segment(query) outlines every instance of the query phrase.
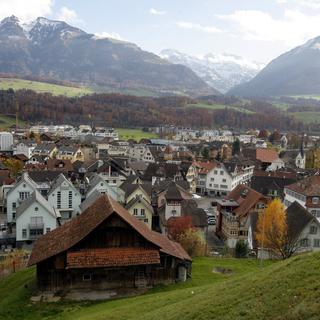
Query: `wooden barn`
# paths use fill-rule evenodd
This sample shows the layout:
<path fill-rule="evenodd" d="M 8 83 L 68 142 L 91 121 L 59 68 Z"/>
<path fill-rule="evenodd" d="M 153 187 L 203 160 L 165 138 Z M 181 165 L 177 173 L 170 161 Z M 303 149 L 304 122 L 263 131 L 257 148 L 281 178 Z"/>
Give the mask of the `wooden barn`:
<path fill-rule="evenodd" d="M 191 276 L 191 259 L 184 249 L 177 243 L 170 240 L 164 235 L 150 230 L 145 224 L 130 214 L 119 204 L 114 200 L 106 195 L 101 195 L 96 201 L 81 214 L 63 225 L 39 238 L 35 244 L 29 260 L 28 266 L 37 265 L 37 281 L 39 290 L 54 292 L 60 291 L 67 292 L 71 290 L 113 290 L 121 293 L 139 289 L 152 287 L 158 284 L 167 284 L 186 280 L 187 276 Z"/>

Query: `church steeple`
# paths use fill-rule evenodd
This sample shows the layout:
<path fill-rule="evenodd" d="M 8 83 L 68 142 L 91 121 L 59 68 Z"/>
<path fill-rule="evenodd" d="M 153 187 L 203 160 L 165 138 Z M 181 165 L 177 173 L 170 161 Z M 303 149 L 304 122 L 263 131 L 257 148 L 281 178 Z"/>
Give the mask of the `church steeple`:
<path fill-rule="evenodd" d="M 301 139 L 300 152 L 302 159 L 304 156 L 304 133 L 301 137 Z"/>

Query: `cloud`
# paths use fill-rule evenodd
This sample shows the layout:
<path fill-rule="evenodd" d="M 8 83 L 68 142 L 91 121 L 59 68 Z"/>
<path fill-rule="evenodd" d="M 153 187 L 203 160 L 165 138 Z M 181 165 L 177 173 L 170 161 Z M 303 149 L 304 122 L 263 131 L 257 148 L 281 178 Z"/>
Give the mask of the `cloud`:
<path fill-rule="evenodd" d="M 122 41 L 125 41 L 118 33 L 114 32 L 102 32 L 100 33 L 95 33 L 95 38 L 98 39 L 110 38 Z"/>
<path fill-rule="evenodd" d="M 222 32 L 221 30 L 215 27 L 211 26 L 202 26 L 204 25 L 194 23 L 181 21 L 182 22 L 177 22 L 176 25 L 180 28 L 193 30 L 208 33 L 218 33 Z"/>
<path fill-rule="evenodd" d="M 239 10 L 227 15 L 221 15 L 215 16 L 231 24 L 231 33 L 236 34 L 247 40 L 256 40 L 270 42 L 281 42 L 288 46 L 296 46 L 310 39 L 319 35 L 320 25 L 320 14 L 315 14 L 311 15 L 305 14 L 297 10 L 285 10 L 282 18 L 278 19 L 274 18 L 268 13 L 262 11 L 250 10 Z"/>
<path fill-rule="evenodd" d="M 78 16 L 78 15 L 75 11 L 64 6 L 62 6 L 57 16 L 57 19 L 63 21 L 68 22 L 66 23 L 73 24 L 82 23 L 82 21 Z"/>
<path fill-rule="evenodd" d="M 0 0 L 0 20 L 8 16 L 15 15 L 23 21 L 29 21 L 34 19 L 40 16 L 46 16 L 52 13 L 53 0 Z"/>
<path fill-rule="evenodd" d="M 291 0 L 291 3 L 295 4 L 299 6 L 311 8 L 315 9 L 319 9 L 320 7 L 320 0 Z M 282 4 L 289 4 L 289 0 L 277 0 L 277 3 Z"/>
<path fill-rule="evenodd" d="M 149 10 L 149 14 L 150 13 L 154 15 L 165 15 L 166 13 L 166 11 L 162 11 L 152 8 Z"/>

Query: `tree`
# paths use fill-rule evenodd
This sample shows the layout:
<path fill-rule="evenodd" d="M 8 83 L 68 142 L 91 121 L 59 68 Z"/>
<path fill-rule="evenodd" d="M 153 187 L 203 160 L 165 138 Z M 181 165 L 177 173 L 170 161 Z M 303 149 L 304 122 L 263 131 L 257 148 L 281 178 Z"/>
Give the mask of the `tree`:
<path fill-rule="evenodd" d="M 236 258 L 246 258 L 248 255 L 248 245 L 246 241 L 240 240 L 236 242 L 235 253 Z"/>
<path fill-rule="evenodd" d="M 240 154 L 240 141 L 238 138 L 233 142 L 232 149 L 232 155 L 236 155 Z"/>
<path fill-rule="evenodd" d="M 269 250 L 276 256 L 281 257 L 284 259 L 288 257 L 287 248 L 288 230 L 287 225 L 285 208 L 279 199 L 275 199 L 270 202 L 266 209 L 261 213 L 259 215 L 257 225 L 256 239 L 260 248 Z"/>
<path fill-rule="evenodd" d="M 180 216 L 182 217 L 178 217 L 170 218 L 167 222 L 167 224 L 168 234 L 170 238 L 177 241 L 180 235 L 190 229 L 193 229 L 194 227 L 192 223 L 192 217 L 190 216 Z"/>
<path fill-rule="evenodd" d="M 4 165 L 7 167 L 10 172 L 10 174 L 14 177 L 16 177 L 22 170 L 24 166 L 23 162 L 17 159 L 11 158 L 10 158 L 3 161 Z"/>
<path fill-rule="evenodd" d="M 181 245 L 188 253 L 191 257 L 200 256 L 202 256 L 206 254 L 206 243 L 202 236 L 201 236 L 200 232 L 193 228 L 194 229 L 189 229 L 184 232 L 180 234 L 177 240 Z"/>

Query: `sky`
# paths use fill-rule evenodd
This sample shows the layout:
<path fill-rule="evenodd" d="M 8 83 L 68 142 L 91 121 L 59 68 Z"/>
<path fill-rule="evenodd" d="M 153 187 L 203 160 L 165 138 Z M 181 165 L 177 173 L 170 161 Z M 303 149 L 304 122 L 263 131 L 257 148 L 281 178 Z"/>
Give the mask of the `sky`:
<path fill-rule="evenodd" d="M 157 54 L 163 49 L 171 48 L 193 55 L 203 55 L 209 53 L 230 53 L 255 61 L 267 63 L 279 55 L 312 38 L 320 35 L 320 0 L 0 0 L 0 19 L 14 14 L 23 21 L 29 21 L 39 16 L 43 16 L 51 19 L 63 20 L 88 32 L 103 36 L 107 36 L 135 43 L 143 49 Z"/>

